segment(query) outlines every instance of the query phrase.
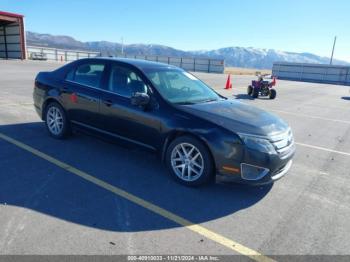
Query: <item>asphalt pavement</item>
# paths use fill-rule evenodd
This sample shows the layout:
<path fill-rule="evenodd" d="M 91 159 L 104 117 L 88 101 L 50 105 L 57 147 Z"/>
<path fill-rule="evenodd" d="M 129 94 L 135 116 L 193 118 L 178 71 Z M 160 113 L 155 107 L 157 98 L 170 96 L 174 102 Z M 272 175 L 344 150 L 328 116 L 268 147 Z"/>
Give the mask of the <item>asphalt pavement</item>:
<path fill-rule="evenodd" d="M 278 115 L 287 121 L 292 128 L 297 145 L 297 150 L 292 169 L 287 176 L 270 186 L 252 187 L 227 183 L 220 183 L 200 188 L 187 188 L 174 182 L 156 156 L 137 147 L 117 144 L 84 134 L 77 134 L 65 140 L 56 140 L 48 136 L 44 124 L 37 115 L 33 107 L 32 93 L 35 75 L 40 71 L 52 70 L 62 65 L 54 62 L 12 61 L 0 60 L 0 134 L 13 139 L 14 143 L 0 139 L 0 254 L 38 254 L 42 255 L 65 254 L 86 254 L 103 255 L 126 254 L 189 254 L 228 255 L 254 251 L 267 256 L 282 255 L 350 255 L 350 87 L 277 80 L 277 98 L 273 100 L 262 98 L 252 100 L 246 93 L 246 88 L 254 76 L 232 76 L 232 90 L 224 90 L 227 75 L 198 73 L 193 73 L 224 95 L 258 107 Z M 112 188 L 124 191 L 146 202 L 146 206 L 113 191 Z M 45 155 L 78 170 L 77 174 L 64 166 L 48 161 Z M 174 217 L 166 217 L 167 212 L 193 223 L 189 225 L 178 223 Z M 87 174 L 97 179 L 94 184 L 79 173 Z M 160 213 L 155 212 L 150 205 L 163 209 Z M 33 149 L 42 153 L 44 157 L 38 156 Z M 28 146 L 28 150 L 24 149 L 18 142 Z M 101 181 L 109 185 L 103 187 Z"/>

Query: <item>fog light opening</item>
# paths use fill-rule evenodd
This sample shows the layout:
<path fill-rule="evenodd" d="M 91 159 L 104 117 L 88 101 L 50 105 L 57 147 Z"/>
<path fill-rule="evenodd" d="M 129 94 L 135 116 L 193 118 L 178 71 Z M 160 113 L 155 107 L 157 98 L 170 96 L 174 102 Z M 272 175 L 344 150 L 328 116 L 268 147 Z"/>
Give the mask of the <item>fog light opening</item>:
<path fill-rule="evenodd" d="M 242 179 L 249 180 L 257 180 L 261 179 L 266 175 L 268 174 L 270 170 L 269 169 L 253 165 L 242 163 L 241 166 L 241 175 Z"/>

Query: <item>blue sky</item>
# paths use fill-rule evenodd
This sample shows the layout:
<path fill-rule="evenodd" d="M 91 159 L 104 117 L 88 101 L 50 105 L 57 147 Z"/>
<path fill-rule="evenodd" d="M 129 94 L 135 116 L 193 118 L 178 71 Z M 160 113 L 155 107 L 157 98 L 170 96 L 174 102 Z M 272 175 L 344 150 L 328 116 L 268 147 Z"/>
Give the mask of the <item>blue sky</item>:
<path fill-rule="evenodd" d="M 17 0 L 0 0 L 0 10 L 20 13 L 26 15 L 26 29 L 34 32 L 69 35 L 81 41 L 103 40 L 119 42 L 123 36 L 125 44 L 138 43 L 162 44 L 185 50 L 213 49 L 231 46 L 270 48 L 287 51 L 304 52 L 309 52 L 324 56 L 330 56 L 334 36 L 337 35 L 338 40 L 335 52 L 335 58 L 350 61 L 350 0 L 264 0 L 239 0 L 123 0 L 29 0 L 23 1 Z"/>

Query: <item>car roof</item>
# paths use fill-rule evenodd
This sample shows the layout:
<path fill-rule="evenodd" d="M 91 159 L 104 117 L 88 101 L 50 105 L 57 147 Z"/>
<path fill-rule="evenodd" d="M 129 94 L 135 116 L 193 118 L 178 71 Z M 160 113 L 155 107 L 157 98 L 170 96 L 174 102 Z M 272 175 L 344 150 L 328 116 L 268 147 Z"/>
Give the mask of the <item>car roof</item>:
<path fill-rule="evenodd" d="M 152 68 L 153 69 L 159 68 L 162 69 L 166 68 L 173 69 L 181 69 L 175 66 L 163 63 L 150 61 L 146 60 L 137 59 L 125 58 L 104 57 L 94 57 L 96 58 L 91 58 L 81 59 L 84 60 L 92 60 L 92 59 L 96 60 L 113 61 L 120 62 L 134 66 L 138 68 L 143 71 L 143 70 Z"/>

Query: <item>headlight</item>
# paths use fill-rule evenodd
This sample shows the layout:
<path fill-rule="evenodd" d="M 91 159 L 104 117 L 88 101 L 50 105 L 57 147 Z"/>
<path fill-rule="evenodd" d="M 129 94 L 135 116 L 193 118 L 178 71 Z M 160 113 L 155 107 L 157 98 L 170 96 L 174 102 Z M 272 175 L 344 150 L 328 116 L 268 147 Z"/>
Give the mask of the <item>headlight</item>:
<path fill-rule="evenodd" d="M 249 148 L 254 150 L 263 152 L 268 153 L 274 153 L 276 152 L 274 147 L 270 142 L 269 140 L 256 136 L 244 134 L 238 134 L 242 140 L 245 145 Z"/>

